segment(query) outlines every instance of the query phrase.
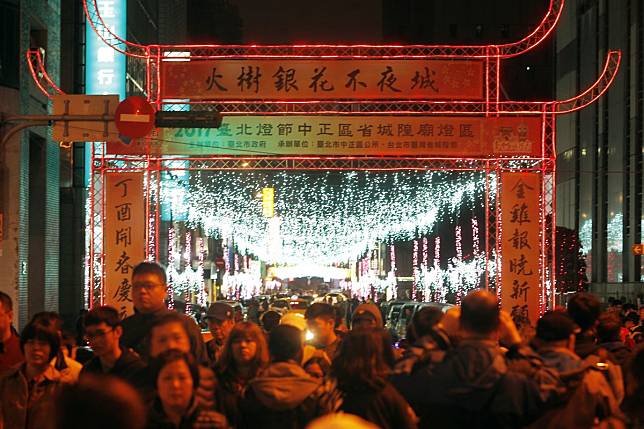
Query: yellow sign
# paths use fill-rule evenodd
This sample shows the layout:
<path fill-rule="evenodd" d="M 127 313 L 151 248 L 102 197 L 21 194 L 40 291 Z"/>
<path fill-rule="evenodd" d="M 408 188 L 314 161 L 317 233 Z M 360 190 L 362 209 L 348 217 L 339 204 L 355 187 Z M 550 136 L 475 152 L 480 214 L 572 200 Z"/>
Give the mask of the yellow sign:
<path fill-rule="evenodd" d="M 132 314 L 131 276 L 134 266 L 144 260 L 145 242 L 144 233 L 145 219 L 143 187 L 143 173 L 132 172 L 128 173 L 106 173 L 106 195 L 104 232 L 105 276 L 104 303 L 114 307 L 124 316 Z"/>
<path fill-rule="evenodd" d="M 399 99 L 446 100 L 452 99 L 467 100 L 482 100 L 484 95 L 483 71 L 483 60 L 372 59 L 299 59 L 295 58 L 273 59 L 248 59 L 235 59 L 176 61 L 165 61 L 161 63 L 161 99 L 268 100 L 370 99 L 375 100 Z"/>
<path fill-rule="evenodd" d="M 469 117 L 375 116 L 323 116 L 302 115 L 298 116 L 226 116 L 219 129 L 185 128 L 159 128 L 150 141 L 149 150 L 152 155 L 186 155 L 205 156 L 218 155 L 263 156 L 271 155 L 370 156 L 441 156 L 452 157 L 511 156 L 539 156 L 541 151 L 541 119 L 516 117 L 502 118 Z M 148 146 L 145 141 L 139 140 L 127 145 L 116 142 L 108 142 L 108 152 L 124 154 L 147 154 Z"/>
<path fill-rule="evenodd" d="M 540 231 L 540 214 L 541 176 L 537 173 L 502 173 L 501 179 L 502 236 L 501 251 L 502 258 L 501 301 L 502 307 L 510 313 L 517 325 L 524 324 L 530 324 L 534 326 L 540 315 L 540 256 L 541 252 Z"/>
<path fill-rule="evenodd" d="M 274 188 L 262 188 L 262 202 L 263 216 L 267 218 L 272 218 L 274 215 Z"/>

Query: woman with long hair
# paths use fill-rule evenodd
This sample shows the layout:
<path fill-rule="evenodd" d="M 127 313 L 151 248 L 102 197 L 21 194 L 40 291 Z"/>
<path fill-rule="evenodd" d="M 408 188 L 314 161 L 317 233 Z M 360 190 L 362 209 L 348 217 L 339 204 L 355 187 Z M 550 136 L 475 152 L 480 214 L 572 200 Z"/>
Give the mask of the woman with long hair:
<path fill-rule="evenodd" d="M 344 339 L 332 364 L 332 374 L 342 397 L 341 411 L 359 416 L 374 423 L 382 428 L 416 428 L 416 416 L 406 401 L 386 379 L 391 369 L 387 363 L 384 347 L 383 336 L 377 329 L 357 329 L 350 332 Z"/>
<path fill-rule="evenodd" d="M 224 347 L 219 361 L 215 369 L 217 384 L 215 391 L 215 400 L 218 411 L 226 415 L 230 424 L 235 428 L 239 422 L 239 403 L 250 380 L 256 377 L 269 363 L 269 353 L 265 335 L 257 325 L 251 322 L 240 322 L 233 327 Z"/>

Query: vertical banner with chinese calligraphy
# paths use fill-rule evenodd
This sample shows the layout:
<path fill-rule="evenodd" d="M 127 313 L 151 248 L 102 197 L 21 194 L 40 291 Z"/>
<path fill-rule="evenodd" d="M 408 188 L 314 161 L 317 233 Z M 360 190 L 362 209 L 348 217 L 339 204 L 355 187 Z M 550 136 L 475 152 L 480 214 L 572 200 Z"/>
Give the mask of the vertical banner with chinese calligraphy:
<path fill-rule="evenodd" d="M 105 175 L 106 195 L 104 233 L 105 273 L 105 281 L 104 300 L 105 304 L 115 307 L 124 316 L 132 313 L 131 277 L 133 267 L 145 258 L 145 236 L 143 182 L 143 173 L 130 172 L 128 173 L 109 173 Z"/>
<path fill-rule="evenodd" d="M 502 242 L 501 246 L 502 264 L 501 297 L 502 308 L 509 312 L 517 325 L 529 323 L 534 326 L 539 317 L 540 275 L 539 264 L 541 248 L 540 239 L 540 206 L 541 176 L 537 173 L 502 173 L 501 179 Z"/>

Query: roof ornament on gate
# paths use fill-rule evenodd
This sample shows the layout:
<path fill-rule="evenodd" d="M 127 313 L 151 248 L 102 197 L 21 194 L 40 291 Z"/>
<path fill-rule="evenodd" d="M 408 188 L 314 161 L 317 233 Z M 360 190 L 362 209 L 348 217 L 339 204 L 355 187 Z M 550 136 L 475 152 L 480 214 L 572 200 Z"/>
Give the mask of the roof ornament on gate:
<path fill-rule="evenodd" d="M 99 37 L 108 45 L 119 52 L 137 58 L 150 58 L 156 50 L 164 51 L 169 50 L 179 50 L 183 48 L 199 48 L 210 51 L 210 56 L 237 55 L 251 56 L 256 55 L 262 56 L 283 55 L 287 49 L 290 55 L 317 56 L 337 55 L 338 50 L 343 50 L 346 55 L 362 55 L 366 56 L 375 55 L 371 51 L 385 49 L 389 51 L 388 56 L 406 56 L 457 58 L 469 57 L 474 58 L 508 58 L 520 55 L 532 49 L 542 42 L 555 28 L 563 10 L 564 0 L 551 0 L 548 10 L 540 24 L 529 35 L 518 41 L 506 44 L 461 46 L 443 45 L 413 45 L 403 46 L 381 45 L 266 45 L 253 46 L 237 45 L 214 45 L 210 46 L 200 45 L 141 45 L 123 39 L 116 35 L 105 25 L 97 6 L 97 0 L 83 0 L 84 8 L 88 21 Z M 311 52 L 308 48 L 316 48 L 316 52 Z"/>
<path fill-rule="evenodd" d="M 620 51 L 609 51 L 604 67 L 597 80 L 582 93 L 565 100 L 528 102 L 501 101 L 499 96 L 500 60 L 517 56 L 533 49 L 553 32 L 561 16 L 565 0 L 551 0 L 547 12 L 540 23 L 530 34 L 516 42 L 504 44 L 461 46 L 437 45 L 275 45 L 141 45 L 123 39 L 114 34 L 105 24 L 97 7 L 97 0 L 83 0 L 84 9 L 89 23 L 101 40 L 118 52 L 146 61 L 149 67 L 162 68 L 171 61 L 177 61 L 170 56 L 172 52 L 188 52 L 190 60 L 213 60 L 262 58 L 309 59 L 317 58 L 352 59 L 386 58 L 393 59 L 451 59 L 484 61 L 485 87 L 484 100 L 464 100 L 456 98 L 448 100 L 392 99 L 385 102 L 381 100 L 297 100 L 291 101 L 263 99 L 255 103 L 242 100 L 190 100 L 188 104 L 200 104 L 200 110 L 215 110 L 232 115 L 247 114 L 260 112 L 270 114 L 339 114 L 366 115 L 389 113 L 409 115 L 419 114 L 426 115 L 439 114 L 462 115 L 482 114 L 487 116 L 514 115 L 564 114 L 578 110 L 595 102 L 608 88 L 617 74 L 621 57 Z M 31 50 L 27 52 L 27 61 L 35 81 L 42 92 L 49 97 L 62 92 L 46 73 L 39 51 Z M 148 83 L 148 98 L 159 105 L 172 103 L 164 99 L 160 89 L 159 74 L 150 72 L 149 76 L 158 81 Z"/>

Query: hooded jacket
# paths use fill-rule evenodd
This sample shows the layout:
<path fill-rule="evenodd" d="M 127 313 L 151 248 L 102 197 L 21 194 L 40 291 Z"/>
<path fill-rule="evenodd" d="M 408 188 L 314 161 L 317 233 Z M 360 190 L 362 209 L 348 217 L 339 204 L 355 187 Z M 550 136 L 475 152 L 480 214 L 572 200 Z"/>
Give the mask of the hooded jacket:
<path fill-rule="evenodd" d="M 538 351 L 543 359 L 545 364 L 558 371 L 566 386 L 566 390 L 559 403 L 538 419 L 531 427 L 542 429 L 594 427 L 595 422 L 600 421 L 608 422 L 612 419 L 619 421 L 623 418 L 616 398 L 606 378 L 596 367 L 597 360 L 591 354 L 584 361 L 571 351 L 564 347 L 545 347 Z M 611 361 L 608 365 L 614 365 Z"/>
<path fill-rule="evenodd" d="M 250 382 L 240 406 L 242 418 L 241 428 L 304 428 L 310 421 L 327 412 L 323 403 L 321 383 L 307 374 L 300 366 L 293 362 L 279 362 L 269 366 L 256 378 Z"/>
<path fill-rule="evenodd" d="M 524 375 L 508 368 L 504 355 L 496 342 L 484 340 L 465 340 L 449 351 L 442 362 L 435 366 L 432 372 L 422 372 L 416 375 L 417 380 L 416 389 L 413 393 L 413 398 L 407 398 L 410 403 L 415 403 L 422 411 L 420 427 L 461 428 L 514 428 L 523 426 L 536 418 L 541 409 L 542 403 L 538 384 Z"/>

